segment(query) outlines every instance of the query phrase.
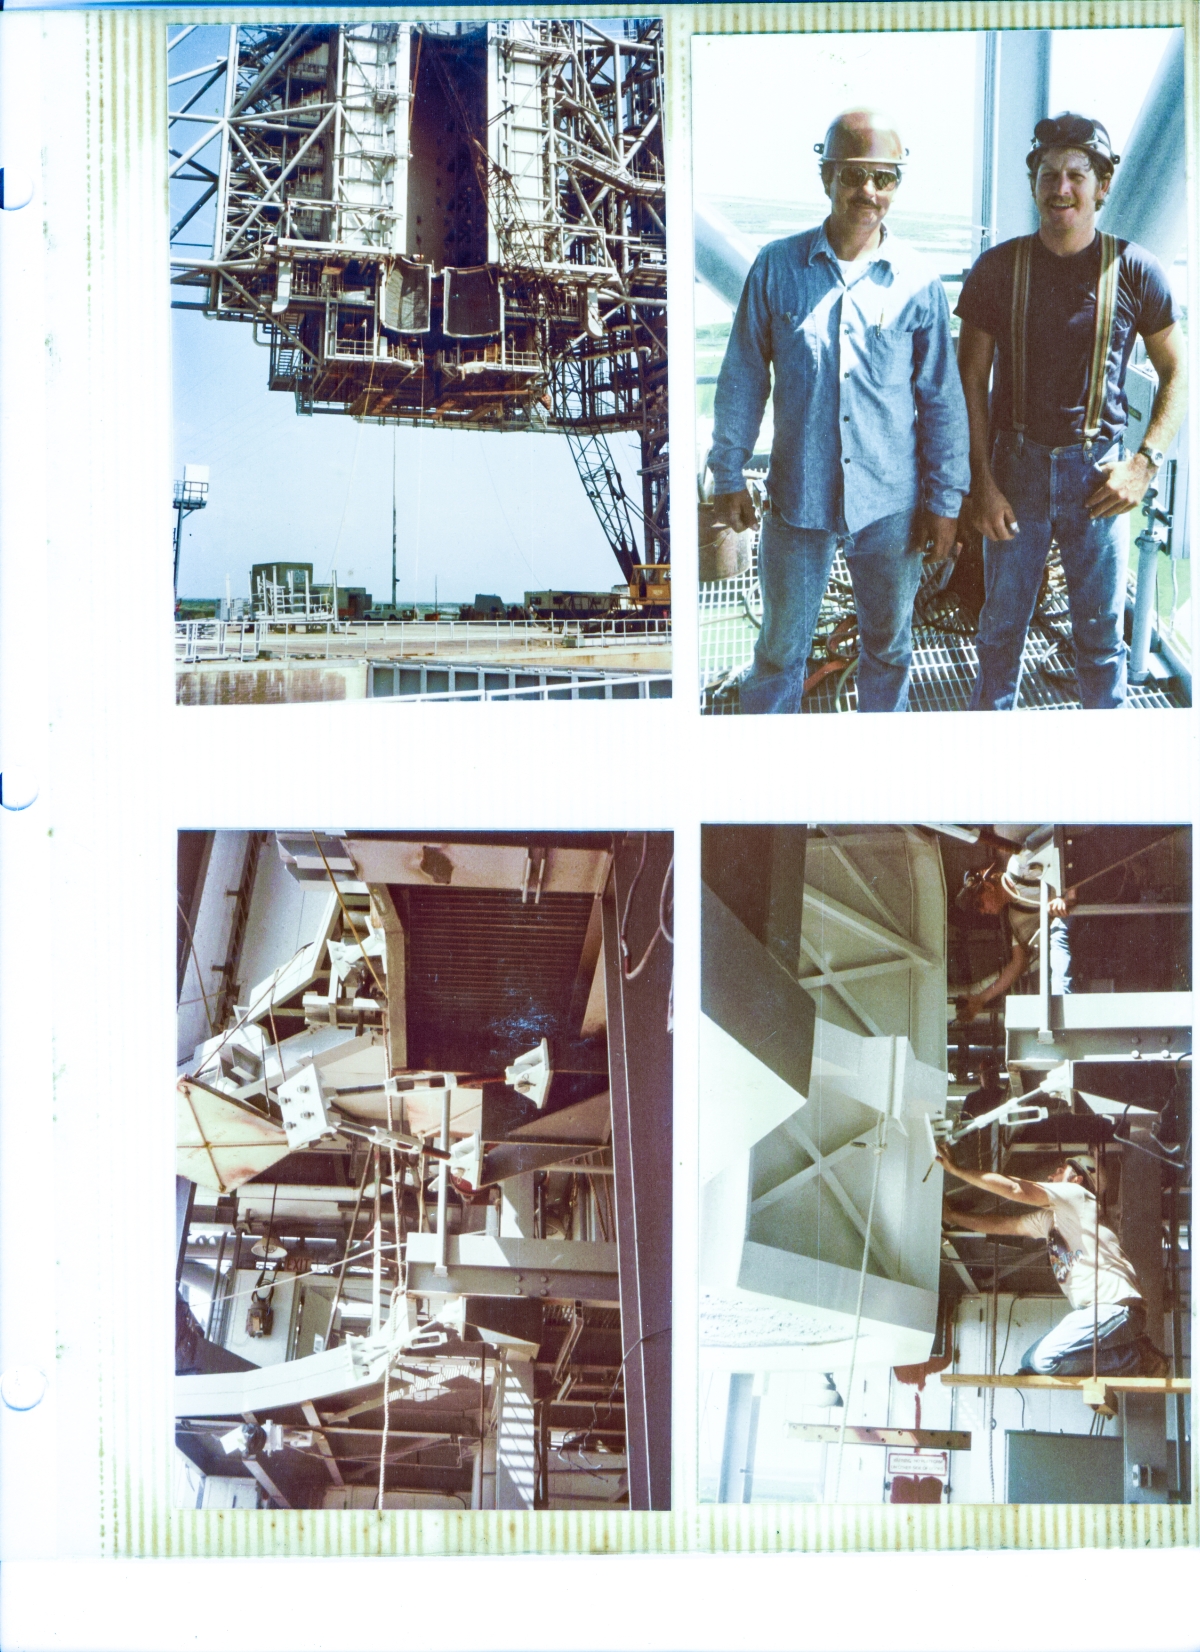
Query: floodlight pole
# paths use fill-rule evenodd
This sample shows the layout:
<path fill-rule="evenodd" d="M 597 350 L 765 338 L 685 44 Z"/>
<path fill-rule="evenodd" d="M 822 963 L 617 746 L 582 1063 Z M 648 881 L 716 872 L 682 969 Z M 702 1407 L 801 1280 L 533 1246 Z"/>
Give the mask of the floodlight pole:
<path fill-rule="evenodd" d="M 175 483 L 173 504 L 176 515 L 174 536 L 173 579 L 174 602 L 178 602 L 178 575 L 184 519 L 193 511 L 205 508 L 207 504 L 208 483 L 185 479 Z"/>

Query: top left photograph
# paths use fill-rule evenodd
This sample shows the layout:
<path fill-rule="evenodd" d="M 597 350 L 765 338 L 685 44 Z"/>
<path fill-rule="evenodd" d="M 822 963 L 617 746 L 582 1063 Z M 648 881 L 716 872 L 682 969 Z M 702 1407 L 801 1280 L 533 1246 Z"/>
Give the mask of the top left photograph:
<path fill-rule="evenodd" d="M 182 25 L 168 34 L 174 433 L 174 621 L 177 704 L 222 705 L 388 698 L 411 701 L 669 698 L 671 690 L 663 24 L 660 19 Z"/>

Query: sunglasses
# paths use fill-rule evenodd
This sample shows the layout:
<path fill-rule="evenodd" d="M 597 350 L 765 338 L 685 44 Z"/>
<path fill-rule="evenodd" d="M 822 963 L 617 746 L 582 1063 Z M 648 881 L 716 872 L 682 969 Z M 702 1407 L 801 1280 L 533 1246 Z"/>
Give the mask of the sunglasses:
<path fill-rule="evenodd" d="M 835 165 L 835 172 L 842 187 L 854 189 L 862 188 L 869 179 L 878 193 L 892 193 L 901 181 L 898 171 L 876 169 L 852 163 Z"/>

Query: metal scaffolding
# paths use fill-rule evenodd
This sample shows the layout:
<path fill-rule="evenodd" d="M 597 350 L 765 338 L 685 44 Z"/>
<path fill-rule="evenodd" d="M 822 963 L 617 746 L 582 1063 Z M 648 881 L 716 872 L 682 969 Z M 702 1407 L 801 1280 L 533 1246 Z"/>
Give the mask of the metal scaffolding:
<path fill-rule="evenodd" d="M 473 23 L 231 26 L 223 55 L 176 80 L 181 100 L 170 116 L 172 180 L 195 188 L 173 228 L 173 278 L 180 304 L 218 319 L 248 322 L 269 352 L 269 387 L 293 392 L 300 413 L 347 413 L 364 420 L 495 431 L 548 431 L 567 435 L 588 496 L 627 579 L 637 563 L 668 563 L 665 182 L 663 159 L 663 33 L 661 21 L 626 20 L 606 31 L 584 21 Z M 607 438 L 621 432 L 638 433 L 642 500 L 626 497 Z M 199 253 L 180 239 L 199 214 L 212 210 L 212 245 Z M 198 107 L 221 90 L 217 112 Z"/>

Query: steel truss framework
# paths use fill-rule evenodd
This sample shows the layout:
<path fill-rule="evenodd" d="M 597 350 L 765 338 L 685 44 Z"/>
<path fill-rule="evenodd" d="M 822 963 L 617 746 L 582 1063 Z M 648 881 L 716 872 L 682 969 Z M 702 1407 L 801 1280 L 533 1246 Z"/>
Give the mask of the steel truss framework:
<path fill-rule="evenodd" d="M 298 410 L 446 428 L 556 432 L 567 436 L 585 489 L 626 578 L 638 562 L 668 563 L 665 184 L 663 160 L 663 34 L 661 21 L 627 20 L 618 36 L 579 20 L 486 24 L 259 25 L 229 28 L 224 54 L 175 80 L 180 98 L 170 117 L 172 181 L 194 189 L 172 230 L 176 300 L 218 319 L 248 322 L 270 351 L 269 386 L 294 393 Z M 607 441 L 620 431 L 638 433 L 643 497 L 628 499 Z M 185 248 L 184 231 L 208 211 L 214 215 L 211 249 Z M 202 111 L 219 94 L 220 110 Z"/>

